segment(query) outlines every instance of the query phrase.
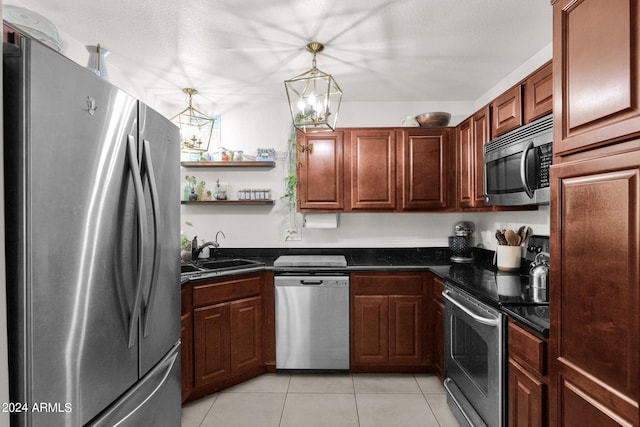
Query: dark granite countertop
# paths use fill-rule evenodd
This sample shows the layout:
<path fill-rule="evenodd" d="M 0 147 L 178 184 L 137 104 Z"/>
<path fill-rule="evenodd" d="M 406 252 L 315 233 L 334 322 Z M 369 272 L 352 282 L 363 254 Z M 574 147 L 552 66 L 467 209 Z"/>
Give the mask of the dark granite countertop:
<path fill-rule="evenodd" d="M 472 294 L 485 302 L 498 307 L 504 312 L 537 335 L 546 338 L 549 334 L 548 311 L 527 299 L 528 270 L 523 266 L 521 273 L 498 273 L 492 264 L 493 252 L 481 249 L 473 248 L 474 264 L 450 264 L 448 248 L 225 248 L 215 251 L 215 258 L 242 258 L 260 262 L 260 265 L 215 272 L 215 274 L 182 276 L 182 284 L 206 278 L 214 278 L 267 270 L 276 272 L 283 271 L 295 271 L 295 269 L 274 267 L 273 263 L 280 255 L 344 255 L 347 261 L 347 267 L 328 269 L 332 271 L 340 270 L 346 273 L 356 271 L 379 271 L 428 270 L 450 283 Z"/>
<path fill-rule="evenodd" d="M 539 337 L 545 339 L 549 338 L 549 305 L 517 305 L 515 306 L 505 306 L 502 308 L 503 312 L 520 324 Z"/>

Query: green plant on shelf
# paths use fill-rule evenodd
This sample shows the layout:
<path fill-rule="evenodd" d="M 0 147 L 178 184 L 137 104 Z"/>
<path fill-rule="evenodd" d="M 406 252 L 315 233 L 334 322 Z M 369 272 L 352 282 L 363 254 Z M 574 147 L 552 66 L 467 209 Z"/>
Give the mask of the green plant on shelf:
<path fill-rule="evenodd" d="M 287 205 L 290 211 L 294 212 L 296 208 L 296 190 L 297 180 L 296 173 L 297 167 L 296 144 L 296 128 L 292 124 L 288 144 L 288 154 L 287 175 L 284 180 L 285 182 L 285 193 L 281 198 L 286 200 Z"/>
<path fill-rule="evenodd" d="M 197 199 L 198 201 L 202 201 L 203 199 L 206 183 L 205 181 L 200 181 L 200 184 L 199 182 L 196 189 Z"/>

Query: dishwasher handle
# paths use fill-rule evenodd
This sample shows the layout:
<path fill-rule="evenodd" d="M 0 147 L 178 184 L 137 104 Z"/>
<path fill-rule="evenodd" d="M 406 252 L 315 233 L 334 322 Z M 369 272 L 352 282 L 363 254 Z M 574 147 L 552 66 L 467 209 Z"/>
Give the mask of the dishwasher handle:
<path fill-rule="evenodd" d="M 323 285 L 324 281 L 322 280 L 309 280 L 301 279 L 300 282 L 301 285 L 310 286 L 319 286 Z"/>

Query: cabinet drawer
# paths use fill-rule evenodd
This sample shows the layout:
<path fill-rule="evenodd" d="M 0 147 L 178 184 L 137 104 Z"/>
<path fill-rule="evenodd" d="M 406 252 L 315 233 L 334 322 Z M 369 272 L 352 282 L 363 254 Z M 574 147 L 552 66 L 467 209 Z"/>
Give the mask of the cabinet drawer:
<path fill-rule="evenodd" d="M 423 275 L 420 273 L 352 273 L 350 285 L 352 294 L 365 295 L 421 295 L 423 292 Z"/>
<path fill-rule="evenodd" d="M 527 368 L 543 376 L 546 374 L 546 342 L 527 331 L 510 319 L 508 326 L 508 338 L 509 356 Z"/>
<path fill-rule="evenodd" d="M 222 279 L 207 283 L 196 285 L 193 288 L 193 303 L 194 307 L 215 304 L 221 302 L 244 298 L 259 295 L 261 291 L 262 279 L 262 275 L 253 275 L 249 276 L 245 276 L 229 279 Z"/>

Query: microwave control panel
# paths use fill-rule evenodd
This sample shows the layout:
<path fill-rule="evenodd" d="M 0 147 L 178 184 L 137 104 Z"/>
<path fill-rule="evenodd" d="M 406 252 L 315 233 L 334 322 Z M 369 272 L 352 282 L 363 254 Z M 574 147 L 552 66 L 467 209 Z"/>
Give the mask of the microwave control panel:
<path fill-rule="evenodd" d="M 552 144 L 546 144 L 541 146 L 537 149 L 539 173 L 537 175 L 537 184 L 536 188 L 545 188 L 550 186 L 549 174 L 549 170 L 552 163 L 552 159 L 553 155 L 552 150 Z"/>

